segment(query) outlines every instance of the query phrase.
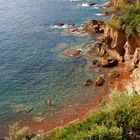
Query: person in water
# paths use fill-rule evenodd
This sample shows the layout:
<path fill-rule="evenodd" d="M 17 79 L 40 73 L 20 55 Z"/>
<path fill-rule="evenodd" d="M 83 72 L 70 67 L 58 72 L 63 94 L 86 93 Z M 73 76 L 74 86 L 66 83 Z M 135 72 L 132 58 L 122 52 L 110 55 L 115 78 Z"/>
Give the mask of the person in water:
<path fill-rule="evenodd" d="M 48 101 L 44 100 L 45 104 L 51 105 L 52 103 L 52 99 L 48 99 Z"/>

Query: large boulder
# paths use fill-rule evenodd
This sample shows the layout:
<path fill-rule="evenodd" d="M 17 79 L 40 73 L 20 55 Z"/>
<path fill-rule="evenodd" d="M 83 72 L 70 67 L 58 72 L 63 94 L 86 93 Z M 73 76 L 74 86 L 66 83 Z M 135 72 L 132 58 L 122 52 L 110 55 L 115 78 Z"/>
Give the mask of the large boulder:
<path fill-rule="evenodd" d="M 98 86 L 102 86 L 103 85 L 105 81 L 103 77 L 104 76 L 100 76 L 96 79 L 95 84 Z"/>

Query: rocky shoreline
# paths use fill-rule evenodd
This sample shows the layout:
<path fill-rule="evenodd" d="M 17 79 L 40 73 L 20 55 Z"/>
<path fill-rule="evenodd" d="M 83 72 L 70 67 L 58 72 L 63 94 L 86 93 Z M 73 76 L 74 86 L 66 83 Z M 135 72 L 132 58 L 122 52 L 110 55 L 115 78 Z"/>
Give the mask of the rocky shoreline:
<path fill-rule="evenodd" d="M 129 83 L 133 83 L 133 79 L 132 77 L 134 76 L 132 71 L 125 62 L 124 59 L 125 58 L 123 53 L 120 53 L 122 50 L 119 49 L 120 41 L 119 41 L 121 33 L 119 31 L 115 31 L 110 27 L 106 26 L 104 22 L 93 20 L 91 20 L 84 24 L 85 26 L 86 24 L 86 30 L 85 28 L 87 34 L 91 35 L 92 30 L 92 34 L 100 34 L 100 38 L 97 38 L 96 42 L 90 46 L 90 49 L 82 54 L 82 50 L 69 50 L 63 53 L 64 56 L 72 58 L 74 57 L 78 57 L 80 55 L 86 56 L 91 62 L 90 67 L 99 69 L 100 73 L 96 80 L 94 82 L 90 79 L 85 79 L 85 81 L 83 81 L 83 86 L 87 87 L 91 86 L 93 87 L 92 89 L 94 93 L 99 93 L 101 96 L 96 97 L 94 100 L 90 100 L 85 107 L 79 107 L 82 108 L 78 111 L 78 115 L 73 112 L 73 117 L 65 116 L 62 121 L 61 115 L 60 117 L 56 117 L 55 116 L 55 120 L 52 119 L 48 122 L 44 122 L 42 125 L 42 122 L 34 124 L 30 123 L 26 124 L 29 126 L 31 135 L 32 134 L 37 132 L 39 128 L 43 130 L 44 130 L 45 133 L 49 133 L 52 129 L 65 126 L 72 123 L 81 121 L 87 118 L 90 114 L 92 112 L 99 109 L 100 105 L 101 102 L 104 101 L 108 100 L 110 95 L 111 95 L 112 91 L 116 90 L 121 91 L 128 90 L 132 89 L 132 85 Z M 103 29 L 102 32 L 97 32 L 96 28 L 98 27 L 98 31 L 101 27 Z M 113 42 L 113 46 L 117 46 L 115 47 L 111 47 L 111 42 Z M 95 23 L 97 24 L 95 27 Z M 91 29 L 90 31 L 89 28 Z M 136 79 L 136 74 L 135 77 Z M 56 115 L 57 116 L 57 112 Z"/>
<path fill-rule="evenodd" d="M 30 124 L 29 126 L 31 129 L 31 133 L 35 133 L 39 128 L 43 129 L 47 133 L 54 128 L 59 127 L 57 126 L 62 126 L 85 119 L 89 114 L 100 107 L 100 102 L 103 100 L 108 100 L 112 90 L 122 90 L 120 91 L 127 90 L 129 94 L 134 90 L 140 93 L 140 89 L 139 85 L 140 81 L 140 44 L 140 34 L 136 32 L 134 36 L 127 36 L 124 32 L 114 29 L 108 25 L 106 25 L 103 21 L 91 20 L 82 25 L 82 27 L 78 28 L 73 24 L 68 25 L 69 29 L 64 32 L 70 34 L 89 35 L 98 34 L 101 36 L 96 39 L 95 43 L 90 46 L 90 49 L 82 54 L 82 50 L 69 50 L 63 53 L 64 56 L 69 57 L 77 57 L 83 55 L 91 59 L 91 64 L 89 65 L 93 68 L 99 68 L 100 74 L 94 82 L 90 79 L 86 79 L 83 82 L 83 86 L 87 87 L 88 86 L 93 86 L 93 92 L 102 93 L 102 97 L 96 99 L 89 102 L 85 108 L 81 108 L 81 110 L 85 110 L 78 113 L 80 115 L 76 115 L 71 118 L 68 118 L 62 121 L 61 122 L 61 118 L 57 118 L 57 120 L 52 120 L 50 127 L 47 122 L 43 124 Z M 114 2 L 113 1 L 103 6 L 108 7 L 112 6 Z M 62 23 L 57 26 L 62 27 L 66 26 Z M 55 123 L 59 121 L 61 123 Z"/>

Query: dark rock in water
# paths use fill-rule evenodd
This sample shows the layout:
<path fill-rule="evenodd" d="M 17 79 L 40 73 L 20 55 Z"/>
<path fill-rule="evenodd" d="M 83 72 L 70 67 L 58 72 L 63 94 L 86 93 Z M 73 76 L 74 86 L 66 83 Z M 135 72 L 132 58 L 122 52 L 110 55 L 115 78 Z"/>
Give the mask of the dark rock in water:
<path fill-rule="evenodd" d="M 111 78 L 115 78 L 120 76 L 118 71 L 114 70 L 116 71 L 111 72 L 110 75 Z"/>
<path fill-rule="evenodd" d="M 89 86 L 94 82 L 90 79 L 87 79 L 89 80 L 84 81 L 83 85 L 85 86 Z"/>
<path fill-rule="evenodd" d="M 102 86 L 103 85 L 105 81 L 103 77 L 104 76 L 100 76 L 96 79 L 95 84 L 98 86 Z"/>
<path fill-rule="evenodd" d="M 97 4 L 94 3 L 89 3 L 89 6 L 93 6 Z"/>
<path fill-rule="evenodd" d="M 67 23 L 69 24 L 60 23 L 55 24 L 59 27 L 62 27 L 66 25 L 66 26 L 70 28 L 71 27 L 75 27 L 75 24 Z"/>
<path fill-rule="evenodd" d="M 80 55 L 81 51 L 82 50 L 72 50 L 64 52 L 64 55 L 68 57 L 75 57 Z"/>
<path fill-rule="evenodd" d="M 101 58 L 99 61 L 99 62 L 102 67 L 113 67 L 117 65 L 118 64 L 118 60 L 117 59 L 105 58 Z"/>
<path fill-rule="evenodd" d="M 60 27 L 64 26 L 64 23 L 59 23 L 56 25 Z"/>

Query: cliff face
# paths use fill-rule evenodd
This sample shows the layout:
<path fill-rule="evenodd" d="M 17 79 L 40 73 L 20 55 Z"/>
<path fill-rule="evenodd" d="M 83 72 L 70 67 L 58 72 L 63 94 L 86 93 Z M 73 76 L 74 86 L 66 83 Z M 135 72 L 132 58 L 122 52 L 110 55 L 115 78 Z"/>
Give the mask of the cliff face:
<path fill-rule="evenodd" d="M 102 44 L 97 42 L 97 56 L 104 58 L 108 57 L 113 59 L 117 59 L 119 61 L 125 61 L 125 62 L 133 67 L 135 67 L 140 59 L 139 53 L 138 49 L 140 48 L 140 34 L 138 33 L 136 33 L 132 36 L 127 37 L 125 33 L 121 31 L 114 29 L 106 25 L 105 29 L 104 30 L 104 34 Z M 104 54 L 102 53 L 105 52 Z"/>
<path fill-rule="evenodd" d="M 132 58 L 136 55 L 137 51 L 137 48 L 140 48 L 140 34 L 139 33 L 135 33 L 134 36 L 127 37 L 127 42 L 126 42 L 124 47 L 125 49 L 125 59 L 128 60 L 129 60 L 129 56 L 133 57 Z"/>
<path fill-rule="evenodd" d="M 106 26 L 104 30 L 104 35 L 106 42 L 107 46 L 108 44 L 108 49 L 112 49 L 112 50 L 117 52 L 120 56 L 124 55 L 124 46 L 126 42 L 126 38 L 125 33 L 114 29 L 106 25 Z M 110 40 L 109 43 L 108 42 L 107 44 L 108 40 Z"/>
<path fill-rule="evenodd" d="M 106 63 L 105 59 L 111 59 L 115 60 L 122 61 L 125 63 L 129 70 L 133 70 L 133 72 L 132 77 L 133 81 L 132 85 L 135 90 L 139 93 L 140 93 L 140 55 L 140 33 L 136 33 L 132 36 L 130 36 L 128 37 L 124 32 L 117 30 L 114 29 L 108 26 L 106 26 L 104 30 L 104 34 L 102 40 L 103 41 L 98 41 L 96 42 L 97 52 L 97 57 L 102 66 L 103 66 L 102 64 Z"/>

